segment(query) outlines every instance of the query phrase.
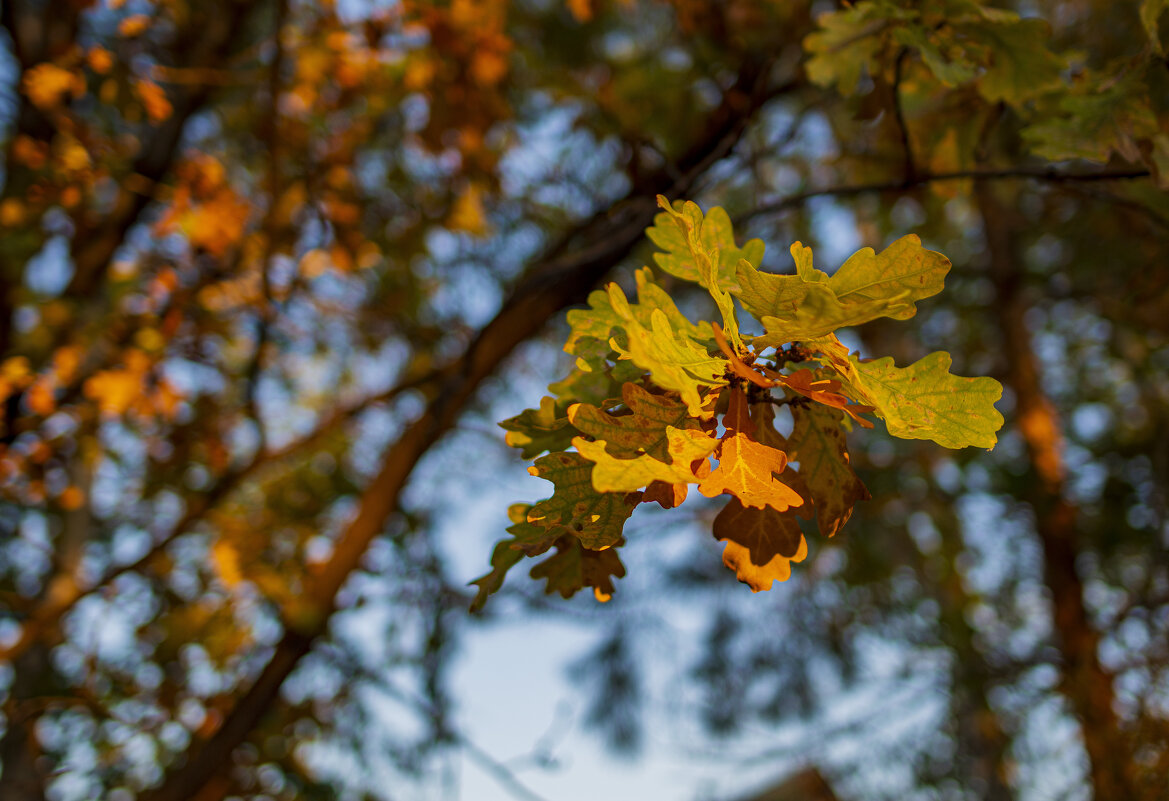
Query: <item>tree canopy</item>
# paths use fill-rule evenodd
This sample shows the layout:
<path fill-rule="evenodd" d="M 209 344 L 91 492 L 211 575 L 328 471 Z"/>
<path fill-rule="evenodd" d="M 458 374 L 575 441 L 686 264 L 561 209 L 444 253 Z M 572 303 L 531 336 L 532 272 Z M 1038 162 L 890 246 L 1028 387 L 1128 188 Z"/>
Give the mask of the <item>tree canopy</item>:
<path fill-rule="evenodd" d="M 573 673 L 590 702 L 585 720 L 625 753 L 635 752 L 647 707 L 644 609 L 669 603 L 705 630 L 670 665 L 707 737 L 730 744 L 747 727 L 797 732 L 802 746 L 740 755 L 817 763 L 843 797 L 1160 800 L 1169 790 L 1169 5 L 1164 1 L 774 0 L 2 0 L 6 48 L 0 253 L 0 798 L 148 800 L 397 798 L 397 781 L 426 781 L 445 752 L 470 753 L 510 787 L 516 779 L 461 733 L 449 667 L 465 632 L 507 618 L 584 614 L 601 639 Z M 884 700 L 911 691 L 929 715 L 892 714 L 878 703 L 846 735 L 832 727 L 842 700 L 875 687 Z M 532 462 L 529 501 L 510 506 L 497 481 Z M 367 692 L 394 698 L 412 712 L 409 726 L 380 717 Z M 471 496 L 490 495 L 498 514 L 481 517 Z"/>

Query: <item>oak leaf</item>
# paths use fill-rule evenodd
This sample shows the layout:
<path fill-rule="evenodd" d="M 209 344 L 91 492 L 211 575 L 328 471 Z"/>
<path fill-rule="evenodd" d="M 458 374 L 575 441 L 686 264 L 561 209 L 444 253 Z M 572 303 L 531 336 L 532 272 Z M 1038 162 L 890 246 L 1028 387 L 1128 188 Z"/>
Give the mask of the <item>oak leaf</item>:
<path fill-rule="evenodd" d="M 688 483 L 671 483 L 664 481 L 652 481 L 646 488 L 642 496 L 642 503 L 649 503 L 656 502 L 664 509 L 671 509 L 680 506 L 685 500 L 688 494 Z"/>
<path fill-rule="evenodd" d="M 756 346 L 770 347 L 824 336 L 839 328 L 858 325 L 883 316 L 895 319 L 907 319 L 916 313 L 916 301 L 933 296 L 942 290 L 951 262 L 940 253 L 923 248 L 917 235 L 908 235 L 895 241 L 878 254 L 871 247 L 856 251 L 831 277 L 811 267 L 811 250 L 797 242 L 790 248 L 797 267 L 797 275 L 777 275 L 760 272 L 748 264 L 740 263 L 738 273 L 741 289 L 736 294 L 743 306 L 763 323 L 767 333 L 753 340 Z"/>
<path fill-rule="evenodd" d="M 806 541 L 792 512 L 780 512 L 768 507 L 760 509 L 745 506 L 736 499 L 732 499 L 720 512 L 713 523 L 713 534 L 716 539 L 727 543 L 723 556 L 724 564 L 736 571 L 739 580 L 749 585 L 756 592 L 770 589 L 773 581 L 785 581 L 791 574 L 791 561 L 801 561 L 806 557 L 807 547 Z"/>
<path fill-rule="evenodd" d="M 795 423 L 792 433 L 787 439 L 789 458 L 799 463 L 799 473 L 814 508 L 818 526 L 822 534 L 829 537 L 834 536 L 851 516 L 854 505 L 859 501 L 868 500 L 870 495 L 850 464 L 844 432 L 841 427 L 842 416 L 838 411 L 818 405 L 804 405 L 792 410 Z"/>
<path fill-rule="evenodd" d="M 720 207 L 714 207 L 704 215 L 698 205 L 691 202 L 676 202 L 668 209 L 656 215 L 653 225 L 645 231 L 650 240 L 664 252 L 654 254 L 654 260 L 662 270 L 679 278 L 708 286 L 687 237 L 687 229 L 700 232 L 697 241 L 700 253 L 708 254 L 717 249 L 718 288 L 731 289 L 737 285 L 736 271 L 739 260 L 745 260 L 756 268 L 762 263 L 765 247 L 760 239 L 752 239 L 739 248 L 735 244 L 730 216 Z M 659 204 L 669 202 L 659 196 Z M 683 225 L 679 226 L 678 219 L 683 220 Z"/>
<path fill-rule="evenodd" d="M 720 443 L 702 430 L 667 428 L 670 464 L 646 454 L 630 459 L 617 458 L 608 453 L 605 440 L 591 442 L 578 437 L 572 441 L 580 455 L 595 463 L 591 477 L 593 488 L 600 493 L 628 493 L 644 487 L 656 481 L 672 484 L 697 483 L 701 480 L 706 458 Z M 696 462 L 701 462 L 697 472 L 694 467 Z"/>
<path fill-rule="evenodd" d="M 564 348 L 566 352 L 578 356 L 578 369 L 597 369 L 603 364 L 605 356 L 612 350 L 608 345 L 613 330 L 623 328 L 627 318 L 623 314 L 630 314 L 643 327 L 651 327 L 652 313 L 657 309 L 665 315 L 673 330 L 700 342 L 713 336 L 710 324 L 705 322 L 694 324 L 679 311 L 674 301 L 667 292 L 654 282 L 651 269 L 641 268 L 635 273 L 638 302 L 630 303 L 616 285 L 590 293 L 588 299 L 589 309 L 568 311 L 567 318 L 571 331 Z M 598 352 L 595 346 L 588 352 L 581 352 L 589 339 L 605 343 L 604 350 Z M 620 295 L 621 315 L 617 311 L 613 300 L 614 292 Z"/>
<path fill-rule="evenodd" d="M 624 296 L 615 284 L 609 286 L 614 309 L 623 320 L 625 338 L 611 340 L 616 351 L 623 357 L 649 372 L 654 382 L 662 388 L 680 394 L 692 417 L 709 418 L 713 413 L 703 408 L 704 401 L 700 391 L 725 385 L 726 360 L 720 356 L 712 356 L 685 331 L 676 330 L 662 310 L 654 309 L 650 316 L 650 327 L 643 326 L 634 317 Z"/>
<path fill-rule="evenodd" d="M 994 405 L 1002 396 L 1003 386 L 989 377 L 969 378 L 952 375 L 949 371 L 953 359 L 947 352 L 935 352 L 904 368 L 896 368 L 891 357 L 864 362 L 850 356 L 852 371 L 844 383 L 845 391 L 851 391 L 858 401 L 871 405 L 885 422 L 890 434 L 904 439 L 928 439 L 948 448 L 979 447 L 991 449 L 997 441 L 996 433 L 1003 425 L 1003 418 Z"/>
<path fill-rule="evenodd" d="M 502 421 L 498 425 L 506 430 L 505 441 L 509 446 L 520 448 L 523 458 L 531 459 L 546 451 L 564 451 L 571 443 L 572 438 L 577 432 L 571 424 L 563 409 L 552 397 L 545 396 L 541 401 L 538 409 L 527 409 L 520 414 Z"/>
<path fill-rule="evenodd" d="M 634 504 L 629 504 L 623 494 L 614 492 L 599 492 L 594 489 L 592 481 L 593 463 L 578 453 L 559 452 L 550 454 L 537 460 L 528 472 L 552 482 L 556 488 L 553 496 L 537 503 L 528 511 L 527 521 L 556 531 L 574 534 L 587 548 L 598 550 L 615 545 L 621 538 L 624 522 L 631 515 Z"/>
<path fill-rule="evenodd" d="M 626 383 L 622 388 L 623 401 L 631 413 L 620 416 L 613 415 L 596 406 L 576 403 L 567 410 L 568 420 L 579 432 L 598 440 L 604 440 L 609 454 L 621 458 L 632 458 L 644 452 L 661 461 L 669 461 L 669 440 L 666 429 L 697 429 L 700 424 L 690 416 L 685 405 L 671 396 L 653 394 L 632 383 Z"/>
<path fill-rule="evenodd" d="M 491 571 L 469 583 L 478 587 L 477 593 L 471 604 L 471 611 L 478 611 L 483 607 L 489 596 L 500 589 L 509 570 L 526 556 L 536 556 L 549 550 L 560 536 L 544 527 L 527 522 L 527 515 L 532 506 L 526 504 L 513 504 L 507 512 L 513 524 L 506 530 L 513 536 L 497 543 L 490 559 Z"/>
<path fill-rule="evenodd" d="M 720 494 L 727 493 L 735 496 L 746 505 L 758 508 L 769 506 L 778 511 L 785 511 L 790 507 L 802 505 L 803 499 L 795 491 L 775 478 L 775 474 L 782 474 L 787 464 L 787 456 L 781 451 L 761 444 L 741 433 L 733 433 L 722 440 L 718 456 L 719 463 L 717 468 L 699 484 L 698 489 L 704 495 L 712 498 Z"/>
<path fill-rule="evenodd" d="M 545 593 L 550 594 L 557 591 L 563 598 L 568 598 L 584 587 L 592 587 L 596 599 L 601 602 L 607 601 L 615 591 L 613 579 L 625 576 L 625 569 L 615 547 L 597 551 L 582 546 L 581 542 L 572 537 L 563 537 L 555 543 L 556 553 L 533 567 L 530 572 L 532 579 L 544 579 L 546 583 Z"/>

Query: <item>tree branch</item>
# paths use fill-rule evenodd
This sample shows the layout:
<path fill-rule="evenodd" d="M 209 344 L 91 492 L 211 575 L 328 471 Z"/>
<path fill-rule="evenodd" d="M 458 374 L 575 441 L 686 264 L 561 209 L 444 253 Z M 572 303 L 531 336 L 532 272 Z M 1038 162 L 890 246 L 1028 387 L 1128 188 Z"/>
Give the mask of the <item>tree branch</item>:
<path fill-rule="evenodd" d="M 1079 172 L 1063 171 L 1053 168 L 1010 167 L 997 169 L 976 169 L 934 173 L 918 173 L 910 183 L 904 180 L 894 180 L 863 184 L 846 184 L 795 193 L 763 205 L 735 218 L 735 224 L 744 223 L 759 217 L 780 213 L 801 205 L 816 197 L 851 197 L 865 194 L 892 191 L 900 191 L 933 183 L 956 180 L 990 181 L 1005 180 L 1031 180 L 1055 183 L 1084 183 L 1147 178 L 1151 176 L 1150 170 L 1140 168 L 1093 172 Z"/>
<path fill-rule="evenodd" d="M 901 84 L 903 75 L 904 65 L 910 53 L 909 48 L 903 47 L 896 60 L 894 82 L 892 87 L 894 111 L 894 118 L 898 129 L 904 161 L 904 179 L 903 186 L 913 186 L 917 178 L 917 169 L 913 153 L 901 95 Z"/>

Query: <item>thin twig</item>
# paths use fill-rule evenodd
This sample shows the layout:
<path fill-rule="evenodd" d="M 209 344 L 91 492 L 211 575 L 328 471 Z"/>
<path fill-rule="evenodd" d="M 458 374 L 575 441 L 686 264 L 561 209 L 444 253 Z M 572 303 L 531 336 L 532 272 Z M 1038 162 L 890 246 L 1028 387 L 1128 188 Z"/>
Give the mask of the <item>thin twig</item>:
<path fill-rule="evenodd" d="M 904 160 L 904 186 L 908 187 L 914 185 L 917 175 L 917 170 L 914 158 L 901 95 L 901 84 L 903 75 L 904 65 L 909 55 L 909 48 L 903 47 L 896 60 L 894 80 L 892 88 L 895 120 L 898 128 Z"/>
<path fill-rule="evenodd" d="M 1059 183 L 1094 182 L 1138 179 L 1150 177 L 1150 170 L 1136 168 L 1132 169 L 1092 172 L 1066 172 L 1051 168 L 1013 167 L 1015 168 L 961 170 L 935 173 L 918 173 L 908 185 L 903 179 L 863 184 L 847 184 L 799 192 L 763 205 L 736 218 L 734 222 L 738 225 L 759 217 L 780 213 L 803 204 L 817 197 L 848 197 L 877 192 L 898 191 L 937 182 L 968 179 L 976 181 L 1003 180 L 1032 180 Z"/>

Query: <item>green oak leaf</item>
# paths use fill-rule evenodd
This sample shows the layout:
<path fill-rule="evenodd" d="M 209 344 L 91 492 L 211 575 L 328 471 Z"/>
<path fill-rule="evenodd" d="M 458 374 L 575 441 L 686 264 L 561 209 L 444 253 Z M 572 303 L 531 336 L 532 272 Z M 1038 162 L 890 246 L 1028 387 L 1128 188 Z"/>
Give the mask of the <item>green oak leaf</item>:
<path fill-rule="evenodd" d="M 1023 130 L 1023 137 L 1035 154 L 1051 160 L 1083 159 L 1106 164 L 1114 151 L 1130 162 L 1140 162 L 1142 154 L 1138 141 L 1156 136 L 1159 130 L 1157 118 L 1150 104 L 1148 88 L 1139 73 L 1131 72 L 1113 83 L 1109 77 L 1089 81 L 1076 93 L 1063 97 L 1059 104 L 1061 116 L 1048 115 Z"/>
<path fill-rule="evenodd" d="M 852 96 L 865 72 L 874 73 L 873 64 L 886 45 L 882 34 L 899 19 L 911 16 L 911 12 L 904 11 L 883 0 L 866 2 L 860 2 L 845 10 L 823 14 L 817 18 L 818 30 L 805 37 L 803 47 L 809 57 L 805 63 L 805 71 L 812 82 L 823 87 L 836 86 L 841 95 Z"/>
<path fill-rule="evenodd" d="M 617 458 L 608 453 L 605 440 L 589 441 L 579 437 L 572 441 L 579 453 L 596 464 L 591 473 L 593 488 L 599 492 L 625 493 L 644 488 L 654 481 L 662 481 L 669 484 L 697 483 L 701 480 L 693 471 L 692 464 L 709 456 L 719 444 L 719 440 L 700 430 L 666 427 L 666 435 L 669 441 L 669 464 L 644 453 L 630 460 Z"/>
<path fill-rule="evenodd" d="M 703 278 L 684 227 L 679 227 L 678 218 L 686 220 L 693 229 L 700 231 L 698 252 L 708 254 L 713 250 L 718 250 L 718 286 L 727 289 L 734 287 L 736 266 L 741 258 L 757 266 L 761 264 L 764 254 L 764 243 L 758 239 L 749 240 L 739 249 L 735 244 L 732 224 L 726 211 L 720 207 L 713 207 L 704 216 L 699 206 L 691 202 L 670 204 L 659 195 L 659 203 L 668 210 L 655 215 L 654 224 L 646 232 L 649 238 L 662 252 L 654 253 L 654 260 L 663 271 L 682 279 L 696 283 L 703 283 Z"/>
<path fill-rule="evenodd" d="M 526 409 L 519 415 L 507 419 L 497 424 L 508 432 L 504 440 L 509 446 L 521 448 L 521 454 L 526 459 L 531 459 L 546 451 L 561 451 L 566 449 L 578 432 L 572 427 L 567 413 L 566 404 L 558 403 L 554 398 L 546 396 L 541 399 L 539 409 Z"/>
<path fill-rule="evenodd" d="M 788 455 L 791 460 L 800 462 L 798 472 L 811 499 L 820 532 L 827 537 L 834 536 L 848 520 L 856 503 L 871 498 L 869 493 L 849 463 L 845 434 L 841 426 L 843 413 L 829 407 L 818 404 L 805 404 L 792 408 L 795 428 L 787 439 Z"/>
<path fill-rule="evenodd" d="M 565 536 L 556 541 L 556 553 L 533 567 L 530 572 L 532 579 L 545 579 L 547 595 L 557 592 L 566 599 L 585 587 L 592 587 L 598 601 L 607 601 L 614 592 L 613 577 L 620 578 L 626 574 L 615 547 L 599 551 L 583 547 L 580 541 L 572 537 Z"/>
<path fill-rule="evenodd" d="M 613 546 L 621 539 L 623 527 L 633 509 L 622 494 L 597 492 L 593 487 L 591 475 L 594 464 L 577 453 L 559 452 L 540 457 L 528 471 L 555 484 L 555 491 L 552 497 L 536 503 L 527 513 L 527 522 L 561 533 L 570 533 L 580 540 L 586 548 L 597 550 Z"/>
<path fill-rule="evenodd" d="M 977 66 L 966 58 L 965 52 L 955 48 L 946 48 L 944 54 L 941 40 L 943 34 L 920 25 L 906 25 L 893 30 L 893 39 L 898 43 L 917 51 L 923 62 L 940 82 L 949 87 L 955 87 L 971 81 L 977 74 Z"/>
<path fill-rule="evenodd" d="M 929 439 L 947 448 L 980 447 L 990 449 L 997 443 L 996 433 L 1003 425 L 1003 418 L 993 404 L 1002 397 L 1002 384 L 988 377 L 969 378 L 952 375 L 949 371 L 953 359 L 945 351 L 933 353 L 905 368 L 896 368 L 891 357 L 864 362 L 850 356 L 853 370 L 844 375 L 843 390 L 857 401 L 873 406 L 877 414 L 884 419 L 890 434 L 905 439 Z"/>
<path fill-rule="evenodd" d="M 705 221 L 698 206 L 690 202 L 684 203 L 681 211 L 675 210 L 664 196 L 658 195 L 658 203 L 672 219 L 682 236 L 690 255 L 691 263 L 697 266 L 698 283 L 709 291 L 722 317 L 722 329 L 732 347 L 739 353 L 744 351 L 735 315 L 734 304 L 730 293 L 721 286 L 720 269 L 721 259 L 719 246 L 710 247 L 704 240 L 711 238 L 704 236 L 705 228 L 715 225 L 716 221 L 726 216 L 722 209 L 717 209 L 722 215 L 709 214 Z M 730 270 L 737 270 L 738 258 L 729 264 Z M 726 234 L 730 236 L 728 226 Z"/>
<path fill-rule="evenodd" d="M 753 340 L 757 346 L 770 347 L 789 342 L 820 338 L 839 328 L 861 324 L 882 316 L 905 320 L 916 313 L 916 301 L 940 293 L 951 265 L 948 259 L 938 252 L 925 249 L 916 235 L 908 235 L 895 241 L 878 254 L 871 247 L 858 250 L 830 277 L 811 266 L 811 249 L 797 242 L 790 248 L 797 267 L 797 275 L 778 275 L 763 273 L 741 262 L 739 268 L 741 290 L 736 294 L 743 306 L 763 323 L 767 333 Z"/>
<path fill-rule="evenodd" d="M 852 255 L 827 282 L 839 300 L 846 305 L 853 305 L 897 299 L 905 307 L 887 315 L 897 319 L 907 319 L 916 313 L 915 302 L 938 294 L 944 287 L 944 279 L 951 267 L 951 261 L 940 253 L 923 248 L 919 236 L 912 234 L 897 239 L 878 254 L 871 248 L 863 248 Z"/>
<path fill-rule="evenodd" d="M 646 453 L 662 461 L 667 461 L 669 443 L 666 433 L 667 426 L 679 429 L 697 429 L 700 423 L 689 415 L 686 405 L 671 396 L 653 394 L 632 383 L 626 383 L 622 389 L 623 402 L 632 413 L 619 416 L 613 415 L 594 405 L 577 404 L 567 409 L 568 418 L 577 431 L 598 440 L 605 440 L 609 454 L 621 458 L 630 458 Z"/>
<path fill-rule="evenodd" d="M 477 593 L 471 604 L 471 611 L 476 612 L 482 609 L 489 596 L 500 589 L 509 570 L 525 556 L 535 556 L 545 552 L 552 547 L 558 536 L 544 528 L 527 522 L 526 517 L 531 507 L 527 504 L 513 504 L 507 512 L 513 523 L 507 530 L 513 537 L 498 542 L 493 550 L 490 562 L 493 570 L 469 583 L 478 587 Z"/>
<path fill-rule="evenodd" d="M 1011 20 L 986 20 L 960 25 L 961 33 L 986 49 L 986 69 L 977 81 L 977 88 L 984 98 L 992 103 L 1002 101 L 1012 105 L 1017 105 L 1064 86 L 1062 74 L 1067 61 L 1048 48 L 1051 33 L 1049 24 L 1042 19 L 1026 18 Z"/>

